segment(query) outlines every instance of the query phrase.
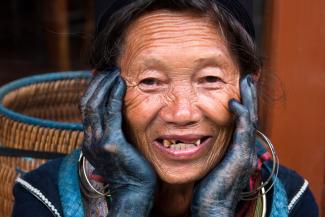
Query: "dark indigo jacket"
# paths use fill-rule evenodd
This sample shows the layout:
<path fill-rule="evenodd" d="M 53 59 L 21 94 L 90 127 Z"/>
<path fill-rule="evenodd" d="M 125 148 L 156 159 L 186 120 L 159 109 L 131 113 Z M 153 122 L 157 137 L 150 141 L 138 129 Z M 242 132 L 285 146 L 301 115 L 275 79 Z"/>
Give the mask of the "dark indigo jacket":
<path fill-rule="evenodd" d="M 67 157 L 50 161 L 37 169 L 25 175 L 15 184 L 14 188 L 15 204 L 14 203 L 13 217 L 40 217 L 69 216 L 78 217 L 84 216 L 83 208 L 79 186 L 77 167 L 77 163 L 79 155 L 79 150 Z M 284 216 L 281 214 L 273 214 L 279 211 L 287 210 L 289 217 L 319 217 L 318 208 L 311 192 L 308 187 L 308 182 L 295 172 L 284 167 L 280 166 L 278 177 L 280 182 L 285 190 L 287 201 L 284 208 L 272 207 L 278 200 L 274 197 L 275 187 L 267 194 L 267 216 Z M 271 214 L 271 206 L 273 210 Z"/>

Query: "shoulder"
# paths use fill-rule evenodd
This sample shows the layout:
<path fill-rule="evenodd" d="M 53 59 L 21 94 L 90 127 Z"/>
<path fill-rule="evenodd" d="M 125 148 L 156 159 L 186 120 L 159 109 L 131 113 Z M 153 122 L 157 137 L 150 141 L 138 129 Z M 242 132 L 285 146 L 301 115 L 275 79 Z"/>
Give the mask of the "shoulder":
<path fill-rule="evenodd" d="M 308 181 L 301 176 L 295 171 L 280 165 L 278 176 L 284 186 L 287 194 L 288 200 L 288 206 L 289 216 L 300 217 L 318 217 L 319 215 L 318 211 L 318 207 L 312 194 L 310 190 Z"/>
<path fill-rule="evenodd" d="M 53 212 L 57 212 L 60 214 L 61 210 L 60 199 L 58 189 L 58 174 L 62 159 L 62 158 L 54 160 L 48 161 L 47 163 L 17 179 L 16 183 L 14 187 L 13 192 L 15 199 L 14 207 L 13 212 L 13 216 L 53 216 Z M 51 212 L 49 208 L 52 208 Z"/>
<path fill-rule="evenodd" d="M 57 177 L 60 165 L 61 165 L 63 158 L 59 158 L 57 159 L 48 161 L 48 162 L 42 165 L 36 169 L 24 174 L 22 178 L 27 181 L 37 185 L 39 186 L 40 185 L 41 186 L 48 182 L 51 182 L 49 183 L 53 184 L 57 181 Z"/>
<path fill-rule="evenodd" d="M 279 166 L 278 179 L 281 183 L 286 193 L 288 204 L 288 212 L 290 217 L 319 217 L 318 207 L 312 194 L 310 190 L 308 181 L 301 176 L 295 171 L 283 166 Z"/>

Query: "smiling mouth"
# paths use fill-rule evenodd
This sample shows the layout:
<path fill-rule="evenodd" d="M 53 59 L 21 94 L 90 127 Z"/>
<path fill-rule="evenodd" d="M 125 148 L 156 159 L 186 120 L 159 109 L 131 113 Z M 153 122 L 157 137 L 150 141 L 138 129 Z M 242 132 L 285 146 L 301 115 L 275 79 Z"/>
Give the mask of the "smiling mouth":
<path fill-rule="evenodd" d="M 197 148 L 201 145 L 208 139 L 210 138 L 209 136 L 205 136 L 197 139 L 192 140 L 176 139 L 166 139 L 160 138 L 156 139 L 156 142 L 160 145 L 167 149 L 174 150 L 188 150 L 192 149 Z"/>

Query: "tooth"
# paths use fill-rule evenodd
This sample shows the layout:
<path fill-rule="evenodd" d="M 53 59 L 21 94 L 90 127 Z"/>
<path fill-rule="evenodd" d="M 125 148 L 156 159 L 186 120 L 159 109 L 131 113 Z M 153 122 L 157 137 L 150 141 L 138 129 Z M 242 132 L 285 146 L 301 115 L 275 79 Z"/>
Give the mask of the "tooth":
<path fill-rule="evenodd" d="M 169 141 L 173 144 L 176 144 L 176 140 L 171 140 Z"/>
<path fill-rule="evenodd" d="M 164 147 L 170 147 L 171 146 L 171 142 L 168 140 L 163 140 L 163 143 Z"/>
<path fill-rule="evenodd" d="M 197 146 L 201 144 L 201 139 L 198 139 L 195 144 Z"/>
<path fill-rule="evenodd" d="M 180 150 L 185 150 L 186 148 L 186 144 L 182 143 L 180 145 Z"/>

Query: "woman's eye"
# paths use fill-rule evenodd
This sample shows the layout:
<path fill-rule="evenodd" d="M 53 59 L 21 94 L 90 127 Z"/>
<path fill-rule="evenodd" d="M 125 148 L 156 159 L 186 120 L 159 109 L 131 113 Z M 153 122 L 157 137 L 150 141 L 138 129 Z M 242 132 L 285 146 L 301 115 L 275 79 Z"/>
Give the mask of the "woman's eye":
<path fill-rule="evenodd" d="M 215 89 L 217 88 L 220 88 L 221 86 L 224 82 L 220 77 L 214 76 L 206 76 L 201 78 L 200 77 L 199 84 L 202 85 L 203 87 Z"/>
<path fill-rule="evenodd" d="M 157 85 L 158 84 L 158 80 L 154 78 L 147 78 L 142 80 L 141 79 L 140 84 L 145 85 L 152 86 L 153 85 Z"/>
<path fill-rule="evenodd" d="M 207 77 L 203 77 L 201 80 L 200 78 L 201 82 L 199 83 L 206 83 L 204 82 L 209 83 L 222 82 L 222 81 L 219 77 L 213 76 L 205 76 Z"/>
<path fill-rule="evenodd" d="M 139 87 L 144 91 L 153 91 L 157 90 L 162 86 L 162 82 L 159 80 L 155 78 L 146 78 L 142 80 L 139 83 Z"/>
<path fill-rule="evenodd" d="M 155 86 L 160 84 L 159 80 L 155 78 L 146 78 L 140 81 L 140 85 L 151 86 Z"/>

